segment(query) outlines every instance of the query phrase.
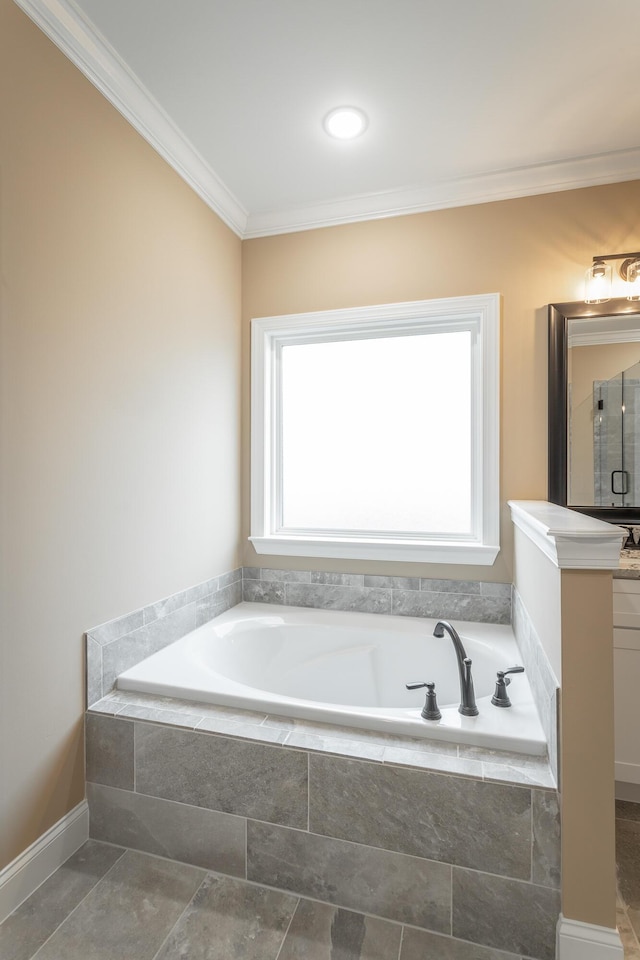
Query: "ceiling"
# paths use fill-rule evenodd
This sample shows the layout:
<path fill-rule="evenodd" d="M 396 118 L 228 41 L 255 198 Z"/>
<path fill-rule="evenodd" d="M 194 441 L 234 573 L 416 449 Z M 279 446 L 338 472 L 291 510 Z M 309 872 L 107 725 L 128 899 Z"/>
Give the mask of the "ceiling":
<path fill-rule="evenodd" d="M 15 0 L 239 235 L 251 237 L 399 214 L 640 178 L 640 2 L 633 0 L 450 0 Z M 360 106 L 369 116 L 369 127 L 361 138 L 348 142 L 332 140 L 322 130 L 322 119 L 331 108 L 345 104 Z"/>

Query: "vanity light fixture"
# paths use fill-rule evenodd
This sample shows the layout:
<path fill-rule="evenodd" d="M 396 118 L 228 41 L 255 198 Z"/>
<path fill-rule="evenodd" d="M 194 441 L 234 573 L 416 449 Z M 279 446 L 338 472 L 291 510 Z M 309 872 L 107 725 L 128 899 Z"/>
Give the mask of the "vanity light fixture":
<path fill-rule="evenodd" d="M 585 303 L 602 303 L 611 299 L 612 283 L 612 266 L 605 261 L 616 260 L 622 261 L 618 268 L 618 272 L 625 285 L 627 300 L 640 300 L 640 252 L 609 255 L 594 256 L 592 265 L 585 273 Z"/>
<path fill-rule="evenodd" d="M 365 113 L 360 108 L 349 106 L 341 106 L 330 111 L 323 120 L 323 126 L 326 132 L 333 138 L 344 140 L 354 139 L 364 133 L 368 125 L 368 119 Z"/>
<path fill-rule="evenodd" d="M 640 300 L 640 259 L 630 261 L 624 261 L 628 264 L 625 269 L 626 276 L 625 278 L 629 288 L 629 292 L 626 299 L 633 300 Z M 623 263 L 621 267 L 621 273 L 625 264 Z"/>

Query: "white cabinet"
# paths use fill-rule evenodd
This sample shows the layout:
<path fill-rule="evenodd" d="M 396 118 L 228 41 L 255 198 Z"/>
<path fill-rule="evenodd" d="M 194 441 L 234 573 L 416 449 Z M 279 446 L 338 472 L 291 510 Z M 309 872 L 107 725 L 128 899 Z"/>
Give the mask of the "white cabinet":
<path fill-rule="evenodd" d="M 640 579 L 623 579 L 613 578 L 614 642 L 615 739 L 615 780 L 640 785 Z"/>

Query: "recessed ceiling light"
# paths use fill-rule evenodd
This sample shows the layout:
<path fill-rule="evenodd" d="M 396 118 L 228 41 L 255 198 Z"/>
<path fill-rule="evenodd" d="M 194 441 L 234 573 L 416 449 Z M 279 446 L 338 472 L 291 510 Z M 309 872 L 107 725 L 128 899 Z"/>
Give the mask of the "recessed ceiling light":
<path fill-rule="evenodd" d="M 364 132 L 368 125 L 368 119 L 365 113 L 359 108 L 347 106 L 342 106 L 331 110 L 324 118 L 323 125 L 326 132 L 332 137 L 344 140 L 356 138 Z"/>

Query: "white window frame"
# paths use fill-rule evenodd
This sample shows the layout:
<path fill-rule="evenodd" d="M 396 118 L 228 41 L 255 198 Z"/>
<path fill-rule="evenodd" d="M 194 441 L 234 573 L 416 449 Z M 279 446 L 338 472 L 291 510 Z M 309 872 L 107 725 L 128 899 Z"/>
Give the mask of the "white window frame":
<path fill-rule="evenodd" d="M 251 324 L 251 534 L 249 538 L 258 554 L 312 557 L 491 565 L 499 552 L 499 354 L 500 294 L 489 294 L 252 319 Z M 363 335 L 419 332 L 428 328 L 446 332 L 463 329 L 472 331 L 472 535 L 448 539 L 389 536 L 343 535 L 339 532 L 281 532 L 276 524 L 282 513 L 278 502 L 279 396 L 279 355 L 284 345 Z"/>

